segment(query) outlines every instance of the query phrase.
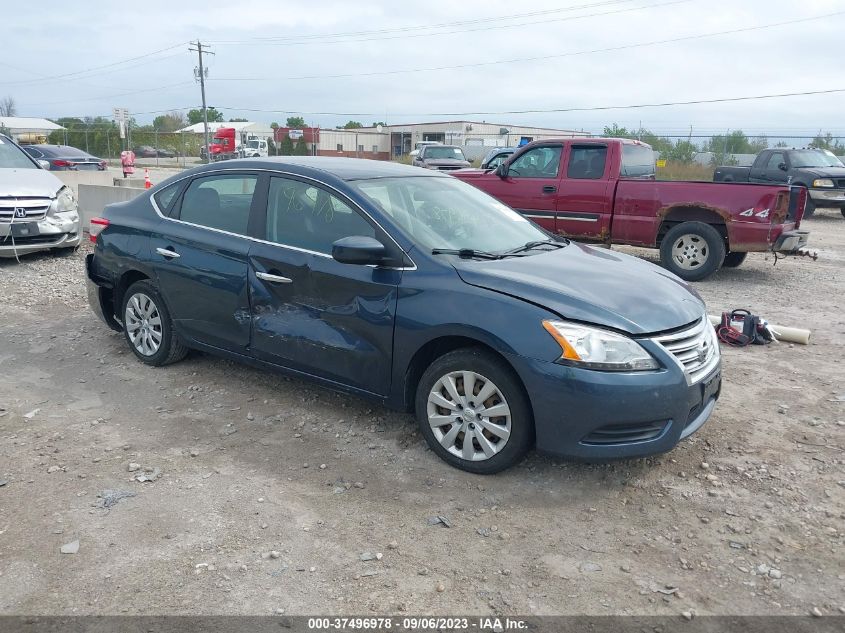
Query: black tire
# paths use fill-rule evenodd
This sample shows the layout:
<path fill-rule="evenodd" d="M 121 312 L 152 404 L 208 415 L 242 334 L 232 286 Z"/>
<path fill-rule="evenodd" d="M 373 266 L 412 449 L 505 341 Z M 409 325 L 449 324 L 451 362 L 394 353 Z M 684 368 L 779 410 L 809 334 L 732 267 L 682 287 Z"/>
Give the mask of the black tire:
<path fill-rule="evenodd" d="M 805 219 L 813 217 L 816 210 L 816 205 L 810 196 L 808 189 L 807 194 L 807 198 L 804 211 L 803 218 Z"/>
<path fill-rule="evenodd" d="M 740 266 L 744 262 L 747 257 L 748 253 L 746 252 L 730 252 L 725 255 L 723 263 L 723 267 L 731 268 L 735 268 Z"/>
<path fill-rule="evenodd" d="M 725 242 L 721 234 L 711 225 L 700 222 L 683 222 L 670 229 L 663 238 L 660 247 L 660 261 L 663 266 L 686 281 L 696 281 L 704 279 L 719 270 L 724 261 L 726 250 Z M 687 267 L 683 267 L 679 261 L 673 255 L 673 247 L 685 236 L 690 236 L 687 244 L 680 241 L 680 248 L 688 249 L 689 258 L 681 254 Z"/>
<path fill-rule="evenodd" d="M 146 364 L 154 366 L 162 366 L 182 360 L 187 354 L 189 350 L 182 342 L 175 333 L 169 311 L 163 299 L 158 291 L 150 281 L 143 280 L 134 283 L 125 292 L 122 301 L 120 316 L 123 323 L 123 330 L 124 336 L 130 348 L 137 358 Z M 134 297 L 145 296 L 150 299 L 158 316 L 160 328 L 158 332 L 160 340 L 158 347 L 153 353 L 143 353 L 139 350 L 130 333 L 132 325 L 127 314 L 127 308 Z"/>
<path fill-rule="evenodd" d="M 54 256 L 61 257 L 69 257 L 75 254 L 79 250 L 80 246 L 76 245 L 78 246 L 51 249 Z"/>
<path fill-rule="evenodd" d="M 420 430 L 434 453 L 456 468 L 478 474 L 491 474 L 504 470 L 517 463 L 534 444 L 534 425 L 532 411 L 521 381 L 510 367 L 496 355 L 482 348 L 470 347 L 452 351 L 436 359 L 425 371 L 418 384 L 415 400 L 415 411 Z M 491 433 L 491 419 L 499 420 L 495 425 L 501 430 L 509 422 L 510 431 L 504 445 L 489 457 L 475 461 L 460 457 L 445 447 L 435 435 L 435 430 L 429 422 L 429 396 L 437 383 L 453 372 L 470 372 L 474 373 L 475 387 L 473 391 L 478 396 L 489 381 L 497 391 L 482 402 L 467 401 L 473 407 L 470 411 L 505 404 L 509 410 L 509 420 L 505 421 L 504 417 L 492 416 L 484 421 L 470 421 L 472 416 L 458 417 L 461 411 L 448 412 L 445 408 L 432 405 L 438 414 L 444 411 L 450 416 L 455 414 L 455 420 L 437 428 L 444 440 L 448 434 L 444 429 L 460 424 L 462 428 L 470 428 L 472 433 L 483 434 L 482 440 L 489 446 L 497 446 L 502 439 L 500 435 Z M 463 442 L 467 437 L 466 431 L 460 430 L 454 438 L 453 450 L 463 450 Z M 470 447 L 478 453 L 483 451 L 477 434 Z M 464 388 L 463 378 L 454 383 L 459 395 Z"/>

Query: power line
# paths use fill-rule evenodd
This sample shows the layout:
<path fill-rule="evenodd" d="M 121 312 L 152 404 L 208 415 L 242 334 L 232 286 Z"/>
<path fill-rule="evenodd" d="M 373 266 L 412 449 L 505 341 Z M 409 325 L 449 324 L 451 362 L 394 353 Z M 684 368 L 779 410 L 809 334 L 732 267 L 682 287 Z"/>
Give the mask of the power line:
<path fill-rule="evenodd" d="M 233 40 L 210 40 L 216 43 L 286 46 L 312 44 L 356 43 L 437 36 L 472 32 L 508 29 L 539 24 L 547 24 L 553 22 L 563 22 L 636 11 L 646 9 L 656 8 L 692 2 L 697 0 L 674 0 L 667 2 L 640 6 L 568 17 L 555 18 L 512 24 L 479 26 L 475 28 L 461 29 L 431 33 L 415 33 L 394 35 L 386 37 L 381 37 L 341 40 L 317 41 L 277 41 Z"/>
<path fill-rule="evenodd" d="M 209 40 L 213 42 L 226 43 L 260 41 L 294 42 L 308 40 L 347 37 L 355 37 L 372 35 L 398 33 L 419 30 L 430 30 L 439 28 L 461 26 L 532 17 L 601 6 L 629 3 L 635 0 L 607 0 L 607 1 L 577 6 L 484 18 L 480 18 L 442 23 L 360 31 L 351 31 L 335 33 L 292 36 L 257 37 L 238 40 Z"/>
<path fill-rule="evenodd" d="M 454 117 L 488 115 L 553 113 L 583 112 L 649 108 L 746 101 L 839 93 L 845 92 L 845 88 L 759 95 L 683 101 L 601 106 L 560 108 L 513 110 L 454 112 L 405 113 L 392 113 L 397 117 L 421 117 L 425 116 Z M 311 112 L 296 110 L 277 110 L 242 108 L 220 105 L 220 109 L 234 111 L 280 114 L 291 114 L 315 116 L 382 116 L 384 112 Z"/>
<path fill-rule="evenodd" d="M 127 63 L 147 58 L 176 48 L 182 46 L 188 42 L 181 42 L 165 48 L 115 62 L 73 72 L 49 76 L 45 76 L 32 80 L 23 80 L 11 82 L 1 82 L 5 85 L 18 85 L 38 83 L 48 80 L 69 78 L 85 74 L 92 71 L 110 68 Z"/>
<path fill-rule="evenodd" d="M 427 67 L 358 73 L 345 73 L 325 75 L 308 75 L 281 77 L 273 77 L 278 81 L 349 78 L 380 76 L 424 72 L 432 72 L 448 70 L 456 70 L 503 64 L 532 62 L 606 52 L 614 52 L 636 48 L 668 44 L 767 29 L 823 19 L 844 14 L 845 10 L 832 13 L 762 25 L 653 41 L 636 43 L 611 47 L 537 56 L 443 66 Z M 225 77 L 212 79 L 212 81 L 239 81 L 252 82 L 259 81 L 263 82 L 267 81 L 267 77 Z"/>
<path fill-rule="evenodd" d="M 130 95 L 158 91 L 181 86 L 192 85 L 192 82 L 180 82 L 172 84 L 123 92 L 118 94 L 99 96 L 81 99 L 77 99 L 71 102 L 67 99 L 60 101 L 22 104 L 29 107 L 34 106 L 57 105 L 87 101 L 94 101 L 106 99 L 118 98 Z"/>

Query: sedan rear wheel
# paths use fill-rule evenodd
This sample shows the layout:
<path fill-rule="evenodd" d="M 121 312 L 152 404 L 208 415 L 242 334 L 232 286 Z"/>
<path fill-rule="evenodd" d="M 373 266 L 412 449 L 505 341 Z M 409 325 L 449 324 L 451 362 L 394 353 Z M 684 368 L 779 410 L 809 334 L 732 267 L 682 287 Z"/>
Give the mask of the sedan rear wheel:
<path fill-rule="evenodd" d="M 124 334 L 134 354 L 144 363 L 156 366 L 165 365 L 183 359 L 188 350 L 175 334 L 167 307 L 155 287 L 149 281 L 139 281 L 129 287 L 124 296 L 122 314 L 123 318 Z"/>
<path fill-rule="evenodd" d="M 417 394 L 417 414 L 419 425 L 431 448 L 448 463 L 464 470 L 482 474 L 494 473 L 511 466 L 523 456 L 533 442 L 533 420 L 522 386 L 511 370 L 499 359 L 485 350 L 470 348 L 450 352 L 433 362 L 421 379 Z"/>

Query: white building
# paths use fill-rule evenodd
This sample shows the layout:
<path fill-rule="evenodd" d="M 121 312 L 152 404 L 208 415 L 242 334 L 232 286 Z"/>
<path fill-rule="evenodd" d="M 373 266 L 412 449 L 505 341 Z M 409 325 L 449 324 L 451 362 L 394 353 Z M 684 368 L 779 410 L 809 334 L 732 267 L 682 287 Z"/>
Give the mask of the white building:
<path fill-rule="evenodd" d="M 274 135 L 274 131 L 268 124 L 253 122 L 208 122 L 208 129 L 211 137 L 220 128 L 234 128 L 239 135 L 244 134 L 260 138 L 272 138 Z M 204 134 L 204 124 L 201 122 L 196 124 L 190 125 L 177 131 L 177 133 L 191 133 L 200 135 Z"/>
<path fill-rule="evenodd" d="M 42 142 L 46 142 L 46 137 L 53 131 L 66 129 L 65 128 L 46 119 L 31 117 L 0 117 L 0 129 L 8 132 L 16 141 L 25 143 Z"/>

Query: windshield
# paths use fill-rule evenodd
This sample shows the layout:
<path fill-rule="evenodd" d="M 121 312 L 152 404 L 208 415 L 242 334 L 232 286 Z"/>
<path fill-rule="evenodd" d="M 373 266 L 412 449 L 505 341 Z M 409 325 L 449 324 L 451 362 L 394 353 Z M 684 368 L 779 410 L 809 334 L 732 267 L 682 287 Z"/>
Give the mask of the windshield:
<path fill-rule="evenodd" d="M 427 159 L 450 159 L 465 160 L 464 154 L 460 148 L 445 146 L 430 146 L 425 149 L 424 158 Z"/>
<path fill-rule="evenodd" d="M 0 168 L 13 169 L 37 169 L 38 167 L 27 154 L 15 145 L 10 142 L 6 138 L 0 137 Z"/>
<path fill-rule="evenodd" d="M 795 150 L 790 153 L 790 159 L 793 168 L 814 167 L 841 167 L 845 166 L 833 153 L 827 150 Z"/>
<path fill-rule="evenodd" d="M 651 177 L 655 175 L 656 168 L 654 154 L 652 147 L 625 143 L 623 145 L 621 171 L 621 176 L 635 178 Z"/>
<path fill-rule="evenodd" d="M 439 248 L 454 249 L 472 249 L 478 251 L 500 252 L 520 247 L 531 241 L 551 239 L 549 235 L 505 205 L 472 186 L 453 178 L 427 177 L 405 177 L 355 181 L 349 183 L 389 216 L 424 250 Z"/>
<path fill-rule="evenodd" d="M 259 141 L 257 140 L 251 140 L 248 142 L 248 146 L 251 148 L 258 148 L 259 146 Z"/>

